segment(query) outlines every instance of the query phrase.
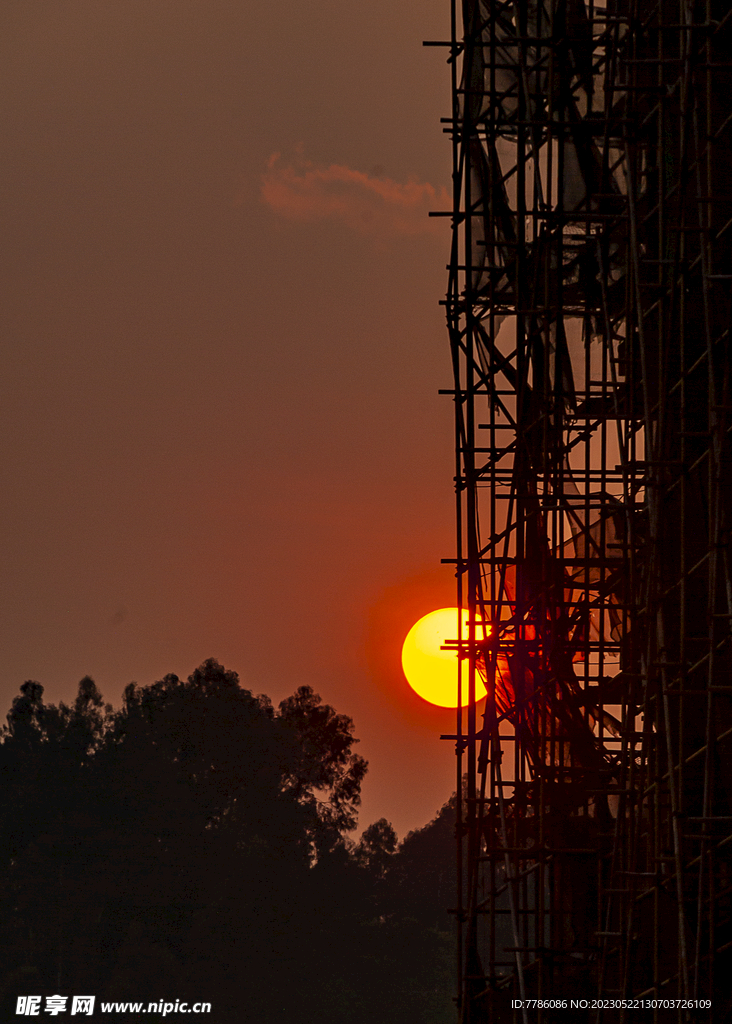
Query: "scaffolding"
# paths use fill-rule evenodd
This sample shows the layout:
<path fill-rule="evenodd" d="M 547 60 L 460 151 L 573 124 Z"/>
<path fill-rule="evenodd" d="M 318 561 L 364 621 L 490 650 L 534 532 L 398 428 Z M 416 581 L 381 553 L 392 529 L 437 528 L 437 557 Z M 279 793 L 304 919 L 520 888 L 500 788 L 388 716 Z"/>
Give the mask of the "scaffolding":
<path fill-rule="evenodd" d="M 446 309 L 454 372 L 458 601 L 469 613 L 455 644 L 466 667 L 457 721 L 459 886 L 458 931 L 461 1023 L 563 1020 L 572 999 L 591 1021 L 726 1021 L 732 1018 L 732 578 L 729 543 L 732 496 L 730 312 L 732 281 L 732 20 L 730 0 L 467 0 L 452 2 L 452 37 L 449 46 L 453 104 L 444 128 L 453 140 L 453 235 Z"/>

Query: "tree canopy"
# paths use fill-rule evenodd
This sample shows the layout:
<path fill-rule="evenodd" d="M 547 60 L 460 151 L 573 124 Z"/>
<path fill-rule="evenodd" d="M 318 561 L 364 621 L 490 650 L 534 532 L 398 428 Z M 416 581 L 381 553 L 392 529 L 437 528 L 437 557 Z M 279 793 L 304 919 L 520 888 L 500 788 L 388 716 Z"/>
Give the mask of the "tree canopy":
<path fill-rule="evenodd" d="M 304 685 L 278 706 L 242 687 L 237 675 L 210 659 L 183 681 L 173 674 L 147 686 L 128 685 L 121 709 L 106 704 L 92 679 L 84 677 L 73 704 L 46 705 L 40 683 L 24 682 L 8 714 L 0 745 L 0 848 L 4 881 L 0 894 L 0 936 L 4 953 L 0 987 L 8 1008 L 19 993 L 94 993 L 101 999 L 150 1001 L 175 998 L 212 1001 L 216 1024 L 251 1020 L 310 1024 L 314 1021 L 437 1024 L 451 1020 L 448 921 L 435 907 L 425 914 L 425 890 L 411 892 L 412 880 L 451 871 L 434 861 L 453 856 L 440 823 L 397 843 L 393 828 L 383 819 L 367 828 L 358 844 L 351 841 L 367 763 L 355 752 L 354 724 Z M 417 837 L 438 827 L 437 846 Z M 439 884 L 426 898 L 450 900 Z"/>

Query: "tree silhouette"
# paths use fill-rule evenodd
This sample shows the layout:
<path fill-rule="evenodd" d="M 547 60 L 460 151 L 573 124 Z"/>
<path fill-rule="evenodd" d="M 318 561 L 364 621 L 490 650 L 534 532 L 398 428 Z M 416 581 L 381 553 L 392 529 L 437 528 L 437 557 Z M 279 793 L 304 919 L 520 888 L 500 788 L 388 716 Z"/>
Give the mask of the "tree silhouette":
<path fill-rule="evenodd" d="M 412 837 L 398 849 L 394 830 L 383 819 L 367 828 L 359 844 L 350 841 L 367 764 L 355 751 L 354 724 L 304 686 L 274 709 L 268 698 L 243 689 L 237 675 L 210 659 L 183 681 L 173 674 L 147 686 L 128 685 L 119 711 L 107 706 L 91 678 L 82 679 L 73 704 L 46 705 L 41 684 L 27 681 L 12 704 L 0 744 L 0 852 L 4 880 L 0 893 L 1 988 L 10 1019 L 18 994 L 93 993 L 107 1001 L 210 1000 L 215 1024 L 253 1020 L 267 1024 L 309 1024 L 320 1019 L 357 1024 L 410 1020 L 419 1024 L 450 1021 L 448 983 L 442 984 L 445 934 L 427 922 L 398 879 L 416 869 Z M 432 869 L 419 866 L 424 879 Z"/>

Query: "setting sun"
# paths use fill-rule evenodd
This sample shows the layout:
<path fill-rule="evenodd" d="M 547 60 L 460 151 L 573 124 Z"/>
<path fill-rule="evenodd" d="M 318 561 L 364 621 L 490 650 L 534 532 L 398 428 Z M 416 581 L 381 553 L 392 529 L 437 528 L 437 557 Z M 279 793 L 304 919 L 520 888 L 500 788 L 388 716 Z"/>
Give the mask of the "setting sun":
<path fill-rule="evenodd" d="M 402 647 L 402 667 L 407 680 L 414 691 L 425 700 L 438 706 L 455 708 L 458 704 L 457 695 L 458 672 L 457 651 L 441 649 L 444 644 L 458 639 L 458 608 L 440 608 L 422 617 L 410 630 Z M 461 662 L 462 680 L 462 705 L 467 704 L 467 659 Z M 481 700 L 487 692 L 481 678 L 476 678 L 476 699 Z M 467 640 L 468 628 L 468 612 L 463 610 L 463 637 Z"/>

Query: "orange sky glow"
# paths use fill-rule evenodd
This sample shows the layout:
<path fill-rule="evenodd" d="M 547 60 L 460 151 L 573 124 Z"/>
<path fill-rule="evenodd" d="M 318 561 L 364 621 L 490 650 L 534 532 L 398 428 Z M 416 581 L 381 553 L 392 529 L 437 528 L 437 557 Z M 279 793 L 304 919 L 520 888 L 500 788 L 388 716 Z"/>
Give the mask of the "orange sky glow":
<path fill-rule="evenodd" d="M 450 153 L 438 120 L 451 110 L 445 54 L 420 42 L 448 35 L 449 4 L 373 1 L 349 9 L 347 22 L 335 0 L 265 5 L 216 0 L 66 0 L 4 4 L 0 17 L 4 181 L 0 196 L 6 305 L 0 372 L 2 444 L 0 679 L 5 710 L 26 678 L 42 682 L 49 700 L 69 700 L 87 672 L 115 705 L 128 682 L 149 683 L 172 671 L 184 677 L 209 656 L 238 671 L 244 686 L 279 701 L 305 683 L 354 720 L 361 754 L 371 762 L 363 793 L 361 828 L 385 815 L 401 835 L 426 823 L 454 789 L 454 751 L 437 737 L 454 729 L 454 712 L 426 704 L 406 685 L 399 656 L 406 632 L 422 614 L 455 603 L 455 578 L 439 559 L 454 556 L 452 408 L 436 391 L 449 385 L 451 370 L 442 309 L 449 244 L 447 222 L 426 215 L 445 202 Z"/>

